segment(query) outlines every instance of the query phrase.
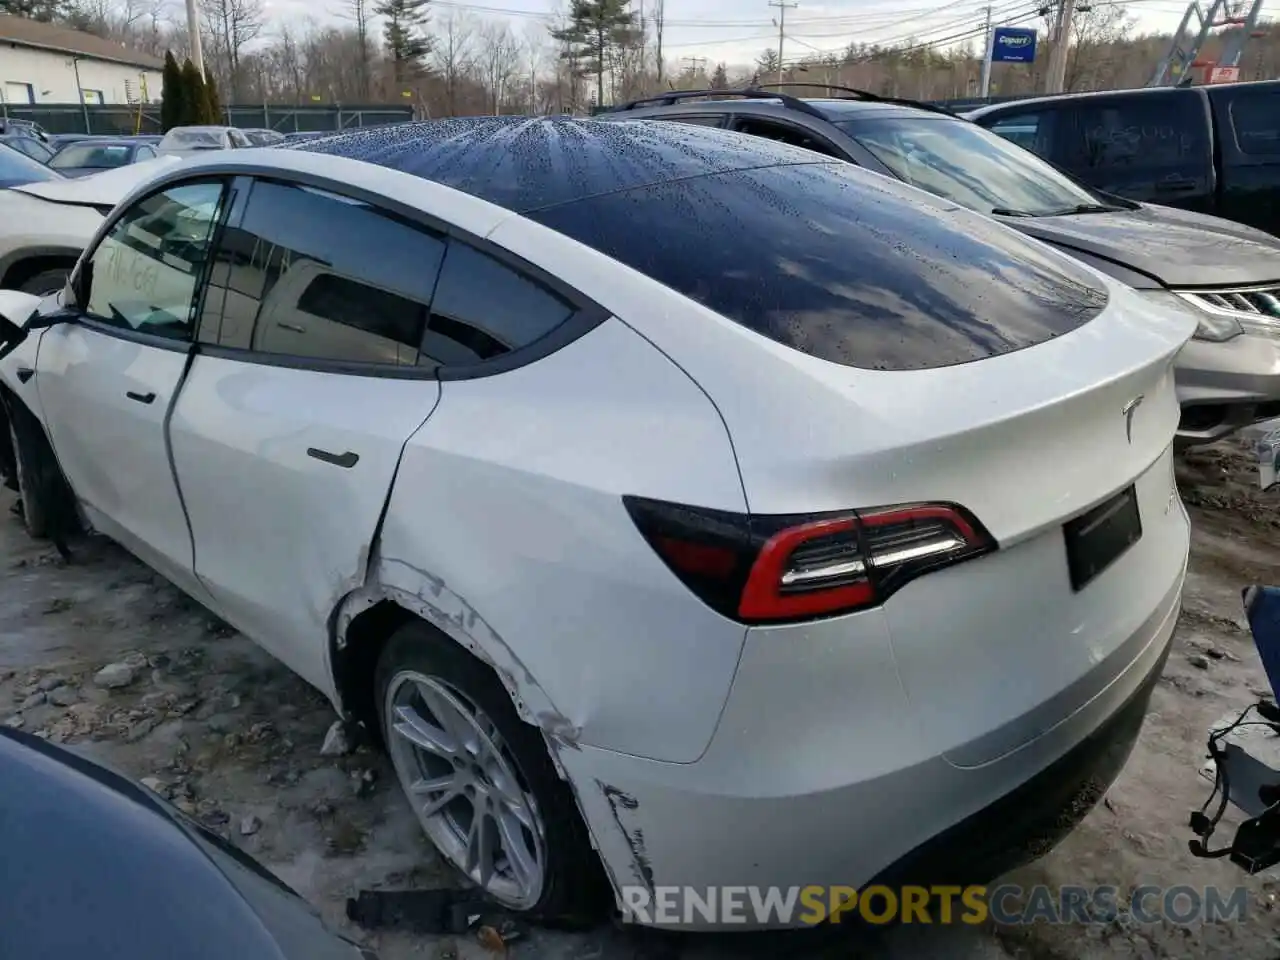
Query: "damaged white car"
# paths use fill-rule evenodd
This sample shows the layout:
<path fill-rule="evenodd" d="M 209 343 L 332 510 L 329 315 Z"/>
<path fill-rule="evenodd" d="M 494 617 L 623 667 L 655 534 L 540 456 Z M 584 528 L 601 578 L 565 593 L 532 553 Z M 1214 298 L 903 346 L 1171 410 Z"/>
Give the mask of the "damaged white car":
<path fill-rule="evenodd" d="M 298 672 L 386 742 L 406 797 L 443 855 L 504 905 L 540 916 L 583 916 L 603 891 L 622 907 L 656 887 L 862 885 L 876 878 L 982 881 L 1044 850 L 1098 798 L 1133 746 L 1178 613 L 1189 526 L 1174 487 L 1171 446 L 1179 415 L 1171 364 L 1195 325 L 996 222 L 896 182 L 796 148 L 685 125 L 486 117 L 356 132 L 294 147 L 221 152 L 160 172 L 112 211 L 57 297 L 0 293 L 8 354 L 0 362 L 12 468 L 31 533 L 64 537 L 72 520 L 115 539 Z"/>

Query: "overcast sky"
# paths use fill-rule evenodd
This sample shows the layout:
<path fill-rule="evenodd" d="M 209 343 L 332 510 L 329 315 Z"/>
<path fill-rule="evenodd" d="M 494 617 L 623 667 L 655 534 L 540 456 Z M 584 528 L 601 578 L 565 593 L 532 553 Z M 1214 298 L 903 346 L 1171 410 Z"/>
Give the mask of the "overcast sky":
<path fill-rule="evenodd" d="M 785 59 L 789 61 L 819 51 L 840 51 L 850 42 L 900 43 L 912 38 L 921 43 L 937 41 L 939 50 L 953 44 L 957 38 L 980 31 L 985 3 L 978 0 L 828 0 L 810 3 L 800 0 L 786 11 Z M 695 57 L 706 58 L 708 70 L 718 61 L 734 65 L 749 65 L 763 49 L 778 46 L 776 19 L 780 11 L 763 0 L 666 0 L 664 48 L 670 62 Z M 557 0 L 432 0 L 430 5 L 437 20 L 449 10 L 463 11 L 478 18 L 506 18 L 513 28 L 523 33 L 545 31 L 558 5 Z M 1173 31 L 1187 6 L 1181 0 L 1119 0 L 1142 32 Z M 995 22 L 1031 25 L 1037 22 L 1033 0 L 992 0 Z M 327 6 L 340 12 L 343 0 L 271 0 L 272 11 L 301 17 Z M 632 8 L 650 18 L 654 0 L 632 0 Z"/>

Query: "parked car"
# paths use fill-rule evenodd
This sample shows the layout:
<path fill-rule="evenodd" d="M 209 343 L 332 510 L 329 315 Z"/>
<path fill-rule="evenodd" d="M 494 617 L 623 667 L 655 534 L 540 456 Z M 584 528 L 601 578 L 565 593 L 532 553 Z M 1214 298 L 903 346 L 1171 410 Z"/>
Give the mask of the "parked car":
<path fill-rule="evenodd" d="M 180 163 L 177 157 L 163 157 L 81 178 L 68 178 L 13 151 L 0 147 L 0 184 L 4 186 L 8 162 L 15 168 L 12 188 L 0 191 L 0 288 L 17 289 L 43 296 L 60 290 L 81 253 L 114 205 L 138 184 L 145 181 L 158 170 Z"/>
<path fill-rule="evenodd" d="M 63 147 L 70 143 L 99 138 L 101 135 L 94 134 L 74 133 L 64 133 L 62 134 L 50 134 L 46 136 L 46 141 L 55 153 Z"/>
<path fill-rule="evenodd" d="M 157 149 L 151 145 L 140 141 L 123 139 L 95 139 L 66 144 L 49 162 L 50 167 L 69 177 L 80 177 L 124 166 L 144 160 L 157 158 Z"/>
<path fill-rule="evenodd" d="M 988 213 L 1126 283 L 1146 296 L 1196 313 L 1199 329 L 1178 360 L 1178 388 L 1183 410 L 1180 443 L 1212 442 L 1248 425 L 1280 414 L 1280 239 L 1225 220 L 1103 194 L 1069 178 L 1044 161 L 979 126 L 934 107 L 852 91 L 845 98 L 803 99 L 759 89 L 728 93 L 676 92 L 620 107 L 600 119 L 660 119 L 715 126 L 802 146 L 904 181 L 980 212 Z"/>
<path fill-rule="evenodd" d="M 1135 200 L 1169 205 L 1197 213 L 1216 215 L 1280 235 L 1280 81 L 1271 81 L 1111 91 L 1033 98 L 979 108 L 965 114 L 974 122 L 1016 141 L 1087 184 L 1109 193 Z"/>
<path fill-rule="evenodd" d="M 41 125 L 32 121 L 14 118 L 5 116 L 0 118 L 0 135 L 18 133 L 38 139 L 45 139 L 48 135 Z"/>
<path fill-rule="evenodd" d="M 41 163 L 47 163 L 54 154 L 55 150 L 44 141 L 21 132 L 14 133 L 0 134 L 0 142 L 11 148 L 16 150 Z"/>
<path fill-rule="evenodd" d="M 7 955 L 66 960 L 94 957 L 108 960 L 170 960 L 175 957 L 204 958 L 236 957 L 248 960 L 377 960 L 372 953 L 327 930 L 316 913 L 301 897 L 251 857 L 202 826 L 147 789 L 112 770 L 33 735 L 0 726 L 0 843 L 6 868 L 0 874 L 0 920 Z"/>
<path fill-rule="evenodd" d="M 283 143 L 286 139 L 285 133 L 270 129 L 246 129 L 241 131 L 253 146 L 268 146 Z"/>
<path fill-rule="evenodd" d="M 1176 622 L 1190 534 L 1171 468 L 1178 412 L 1171 367 L 1195 322 L 991 219 L 873 173 L 793 147 L 682 124 L 490 117 L 398 125 L 260 152 L 225 151 L 176 163 L 137 187 L 100 226 L 59 298 L 0 293 L 6 355 L 0 361 L 25 524 L 37 536 L 80 515 L 274 654 L 386 741 L 400 786 L 441 855 L 511 910 L 583 917 L 606 884 L 853 884 L 905 870 L 943 882 L 960 862 L 977 882 L 1046 846 L 1098 799 L 1133 745 Z"/>
<path fill-rule="evenodd" d="M 214 126 L 187 126 L 174 128 L 166 133 L 156 148 L 158 153 L 179 156 L 188 156 L 212 150 L 230 149 L 248 147 L 252 145 L 240 130 L 234 127 Z"/>
<path fill-rule="evenodd" d="M 285 134 L 286 142 L 292 142 L 318 139 L 336 135 L 342 131 L 301 131 L 289 132 Z"/>
<path fill-rule="evenodd" d="M 24 153 L 11 147 L 0 138 L 0 191 L 24 184 L 40 182 L 65 180 L 62 175 Z M 10 224 L 0 221 L 0 236 L 8 226 L 15 227 L 19 224 Z M 0 204 L 4 202 L 2 198 L 7 196 L 7 192 L 0 192 Z"/>

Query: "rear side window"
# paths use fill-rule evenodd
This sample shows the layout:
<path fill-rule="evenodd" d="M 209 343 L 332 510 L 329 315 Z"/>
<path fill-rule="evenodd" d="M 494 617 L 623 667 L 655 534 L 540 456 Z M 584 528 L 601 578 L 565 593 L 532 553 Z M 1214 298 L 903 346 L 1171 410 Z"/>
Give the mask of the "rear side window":
<path fill-rule="evenodd" d="M 578 240 L 771 339 L 818 358 L 854 367 L 888 370 L 936 368 L 1001 355 L 1052 339 L 1086 324 L 1106 305 L 1107 293 L 1073 263 L 989 219 L 848 165 L 819 162 L 741 171 L 646 186 L 529 213 L 529 217 Z"/>
<path fill-rule="evenodd" d="M 264 353 L 341 362 L 401 366 L 417 364 L 429 306 L 446 247 L 443 237 L 391 217 L 369 205 L 307 187 L 262 181 L 254 183 L 241 223 L 225 229 L 210 275 L 199 339 L 222 346 Z"/>
<path fill-rule="evenodd" d="M 1231 121 L 1237 144 L 1242 153 L 1252 155 L 1273 156 L 1280 155 L 1280 91 L 1242 93 L 1231 102 L 1230 111 Z"/>
<path fill-rule="evenodd" d="M 1076 128 L 1066 160 L 1071 167 L 1087 170 L 1097 168 L 1124 168 L 1137 169 L 1198 167 L 1208 155 L 1207 128 L 1195 98 L 1155 93 L 1080 101 L 1075 110 Z"/>

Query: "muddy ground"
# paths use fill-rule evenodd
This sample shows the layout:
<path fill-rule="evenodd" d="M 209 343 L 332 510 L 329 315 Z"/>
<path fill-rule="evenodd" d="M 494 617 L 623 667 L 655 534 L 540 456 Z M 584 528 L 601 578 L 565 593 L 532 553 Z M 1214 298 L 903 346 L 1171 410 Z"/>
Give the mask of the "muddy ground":
<path fill-rule="evenodd" d="M 157 790 L 260 859 L 319 907 L 331 922 L 373 945 L 384 959 L 494 956 L 471 936 L 447 940 L 354 930 L 344 921 L 344 900 L 359 889 L 440 885 L 447 876 L 396 793 L 388 763 L 367 749 L 329 757 L 320 751 L 333 716 L 326 702 L 309 687 L 112 544 L 94 538 L 76 542 L 71 563 L 25 536 L 6 492 L 0 495 L 0 719 L 102 759 Z M 1196 861 L 1187 850 L 1186 816 L 1206 798 L 1208 785 L 1198 774 L 1206 729 L 1265 693 L 1265 679 L 1241 617 L 1239 590 L 1246 582 L 1280 583 L 1280 490 L 1261 494 L 1251 487 L 1251 464 L 1238 445 L 1225 444 L 1186 456 L 1179 470 L 1181 487 L 1193 519 L 1194 539 L 1180 632 L 1137 748 L 1118 782 L 1078 830 L 1047 858 L 1008 879 L 1019 883 L 1247 886 L 1250 900 L 1245 923 L 1150 927 L 1119 921 L 1105 925 L 1008 929 L 916 926 L 861 934 L 831 946 L 797 942 L 781 949 L 738 938 L 654 939 L 606 927 L 587 933 L 536 932 L 510 945 L 509 956 L 545 960 L 621 960 L 658 956 L 691 960 L 743 956 L 922 958 L 966 960 L 1229 956 L 1236 960 L 1274 960 L 1280 953 L 1280 908 L 1275 907 L 1275 874 L 1249 878 L 1224 861 Z M 103 687 L 94 675 L 112 663 L 112 672 L 119 686 Z"/>

